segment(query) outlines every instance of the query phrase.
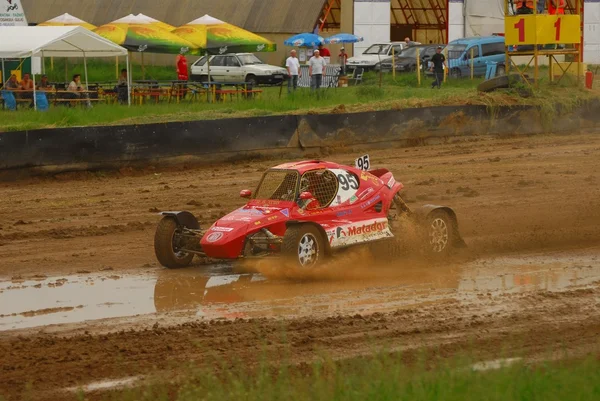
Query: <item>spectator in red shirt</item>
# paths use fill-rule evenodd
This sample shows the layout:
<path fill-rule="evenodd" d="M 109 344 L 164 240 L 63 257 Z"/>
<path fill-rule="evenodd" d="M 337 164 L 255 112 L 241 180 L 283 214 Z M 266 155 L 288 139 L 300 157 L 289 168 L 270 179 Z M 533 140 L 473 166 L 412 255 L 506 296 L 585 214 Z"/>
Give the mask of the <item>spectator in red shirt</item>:
<path fill-rule="evenodd" d="M 325 49 L 322 43 L 318 45 L 319 52 L 321 57 L 331 57 L 330 51 L 326 48 Z"/>
<path fill-rule="evenodd" d="M 187 60 L 182 51 L 176 58 L 176 69 L 178 76 L 178 80 L 185 81 L 189 79 L 187 63 Z"/>
<path fill-rule="evenodd" d="M 560 15 L 564 14 L 565 7 L 566 5 L 566 1 L 564 0 L 550 0 L 548 4 L 548 11 L 550 15 Z"/>

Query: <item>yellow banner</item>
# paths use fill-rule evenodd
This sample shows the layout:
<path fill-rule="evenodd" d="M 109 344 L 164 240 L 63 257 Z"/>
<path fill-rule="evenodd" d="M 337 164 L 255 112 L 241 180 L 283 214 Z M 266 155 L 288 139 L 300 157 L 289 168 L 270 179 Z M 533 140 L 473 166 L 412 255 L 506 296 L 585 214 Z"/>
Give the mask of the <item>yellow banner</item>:
<path fill-rule="evenodd" d="M 511 45 L 556 44 L 570 44 L 579 43 L 581 35 L 580 30 L 580 15 L 516 15 L 505 17 L 505 42 L 507 46 Z"/>

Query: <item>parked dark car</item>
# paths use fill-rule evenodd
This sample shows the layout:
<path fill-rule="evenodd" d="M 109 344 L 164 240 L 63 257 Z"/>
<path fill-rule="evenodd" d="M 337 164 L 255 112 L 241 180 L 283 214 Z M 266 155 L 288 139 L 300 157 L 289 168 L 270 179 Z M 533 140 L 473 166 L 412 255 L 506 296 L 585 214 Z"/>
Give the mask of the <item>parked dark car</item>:
<path fill-rule="evenodd" d="M 419 51 L 420 60 L 421 65 L 427 66 L 429 59 L 435 54 L 437 46 L 443 46 L 445 45 L 431 44 L 426 45 L 412 46 L 403 50 L 400 54 L 395 57 L 395 68 L 396 72 L 414 72 L 417 68 L 417 48 Z M 383 72 L 388 72 L 392 71 L 392 58 L 390 57 L 382 61 L 381 68 Z"/>

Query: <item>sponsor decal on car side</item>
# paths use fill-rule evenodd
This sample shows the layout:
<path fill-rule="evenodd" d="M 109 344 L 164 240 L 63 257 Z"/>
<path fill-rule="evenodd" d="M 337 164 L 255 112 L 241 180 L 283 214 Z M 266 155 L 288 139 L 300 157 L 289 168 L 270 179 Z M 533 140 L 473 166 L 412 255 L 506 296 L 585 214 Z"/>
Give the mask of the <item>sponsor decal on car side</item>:
<path fill-rule="evenodd" d="M 360 205 L 362 209 L 368 208 L 368 207 L 372 205 L 379 200 L 380 200 L 381 197 L 378 193 L 378 195 L 368 200 L 364 203 Z"/>
<path fill-rule="evenodd" d="M 233 231 L 233 228 L 229 227 L 213 226 L 212 228 L 211 226 L 211 231 L 222 232 L 229 232 Z"/>
<path fill-rule="evenodd" d="M 215 242 L 219 240 L 223 237 L 223 233 L 221 232 L 213 232 L 206 237 L 206 241 L 211 243 Z"/>
<path fill-rule="evenodd" d="M 382 180 L 379 178 L 370 173 L 366 172 L 361 172 L 360 178 L 364 181 L 379 185 L 383 184 Z"/>
<path fill-rule="evenodd" d="M 336 213 L 337 218 L 338 217 L 342 217 L 345 216 L 350 215 L 352 214 L 352 210 L 344 210 Z"/>
<path fill-rule="evenodd" d="M 358 199 L 362 201 L 372 194 L 372 193 L 376 191 L 371 187 L 369 187 L 358 195 Z"/>
<path fill-rule="evenodd" d="M 395 185 L 396 181 L 394 177 L 393 176 L 388 180 L 387 185 L 389 189 L 390 187 L 390 189 Z"/>
<path fill-rule="evenodd" d="M 329 229 L 326 232 L 331 247 L 334 248 L 386 238 L 393 237 L 393 235 L 389 227 L 387 218 L 381 218 L 377 219 L 372 219 L 343 225 Z"/>

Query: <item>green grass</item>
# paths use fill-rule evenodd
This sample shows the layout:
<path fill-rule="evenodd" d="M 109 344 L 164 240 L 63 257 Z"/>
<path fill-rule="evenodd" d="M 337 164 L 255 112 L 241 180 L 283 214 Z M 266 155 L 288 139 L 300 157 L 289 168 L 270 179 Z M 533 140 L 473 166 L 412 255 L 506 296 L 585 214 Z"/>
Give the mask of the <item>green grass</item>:
<path fill-rule="evenodd" d="M 463 357 L 450 360 L 437 359 L 434 363 L 418 361 L 408 364 L 398 355 L 383 354 L 336 363 L 328 359 L 301 367 L 284 365 L 276 369 L 271 368 L 264 362 L 257 370 L 245 369 L 243 364 L 235 364 L 234 368 L 223 366 L 225 373 L 217 375 L 210 369 L 191 369 L 188 377 L 176 386 L 166 387 L 160 383 L 115 394 L 111 399 L 117 401 L 147 400 L 158 401 L 163 400 L 192 401 L 200 400 L 291 401 L 388 401 L 404 400 L 413 401 L 543 401 L 600 400 L 600 360 L 593 358 L 574 361 L 543 363 L 531 366 L 519 362 L 493 370 L 479 371 L 473 369 L 473 360 Z"/>
<path fill-rule="evenodd" d="M 542 82 L 540 89 L 535 91 L 531 97 L 522 99 L 516 91 L 499 91 L 488 94 L 477 93 L 476 86 L 481 80 L 451 79 L 439 90 L 432 90 L 430 86 L 432 79 L 424 76 L 419 86 L 415 75 L 397 74 L 395 80 L 390 73 L 380 77 L 375 73 L 367 73 L 362 84 L 345 88 L 332 88 L 321 90 L 318 95 L 303 87 L 293 94 L 288 96 L 285 86 L 280 96 L 280 87 L 266 87 L 260 99 L 228 101 L 219 103 L 196 102 L 190 103 L 186 101 L 179 104 L 153 104 L 125 106 L 98 104 L 92 109 L 59 107 L 52 107 L 45 113 L 20 108 L 17 112 L 0 111 L 0 132 L 79 126 L 137 124 L 176 121 L 183 121 L 290 114 L 370 111 L 448 105 L 478 104 L 488 106 L 492 114 L 495 107 L 504 105 L 527 104 L 537 105 L 546 110 L 549 121 L 556 116 L 554 103 L 559 102 L 566 106 L 562 110 L 570 110 L 582 101 L 596 95 L 596 93 L 575 88 L 567 88 L 567 81 L 558 86 Z M 114 79 L 114 65 L 93 61 L 90 65 L 90 82 Z M 172 79 L 171 67 L 153 67 L 153 79 Z M 59 60 L 55 60 L 55 75 L 59 69 Z"/>

